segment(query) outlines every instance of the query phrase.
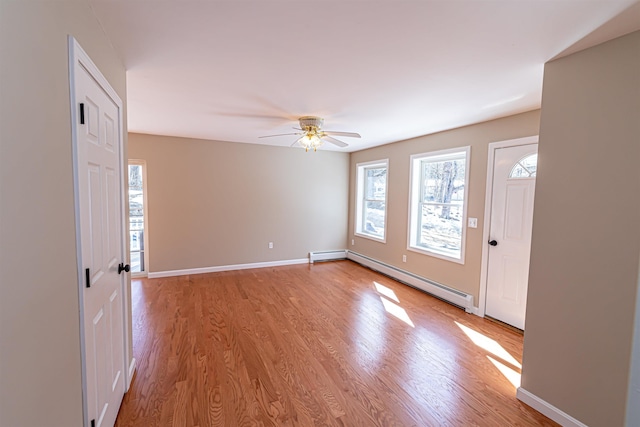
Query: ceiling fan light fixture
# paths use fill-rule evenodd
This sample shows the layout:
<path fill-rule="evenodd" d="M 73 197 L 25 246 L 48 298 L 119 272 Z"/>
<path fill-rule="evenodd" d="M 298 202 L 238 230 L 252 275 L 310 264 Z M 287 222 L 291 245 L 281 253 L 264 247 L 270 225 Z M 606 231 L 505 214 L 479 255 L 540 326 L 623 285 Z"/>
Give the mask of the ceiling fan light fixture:
<path fill-rule="evenodd" d="M 306 151 L 309 151 L 312 147 L 315 152 L 318 147 L 322 145 L 323 141 L 314 130 L 310 130 L 305 133 L 305 135 L 300 138 L 299 142 L 301 146 L 305 148 Z"/>
<path fill-rule="evenodd" d="M 318 147 L 322 146 L 325 141 L 342 148 L 346 147 L 349 145 L 333 136 L 342 136 L 360 138 L 361 136 L 357 133 L 353 132 L 335 131 L 323 130 L 324 119 L 314 116 L 306 116 L 299 118 L 300 127 L 295 129 L 302 132 L 283 134 L 259 136 L 259 138 L 275 137 L 293 135 L 299 137 L 293 142 L 292 147 L 298 144 L 308 152 L 312 147 L 315 152 Z"/>

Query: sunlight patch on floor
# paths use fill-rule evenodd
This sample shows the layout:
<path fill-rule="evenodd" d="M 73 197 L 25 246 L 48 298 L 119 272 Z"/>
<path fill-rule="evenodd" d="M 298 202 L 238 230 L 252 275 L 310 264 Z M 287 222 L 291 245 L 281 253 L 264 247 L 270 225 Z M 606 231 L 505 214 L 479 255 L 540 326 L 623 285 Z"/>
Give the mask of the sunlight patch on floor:
<path fill-rule="evenodd" d="M 392 315 L 412 327 L 415 327 L 405 309 L 399 305 L 399 299 L 393 290 L 375 281 L 373 283 L 381 301 L 386 312 Z"/>
<path fill-rule="evenodd" d="M 513 385 L 516 388 L 520 387 L 521 381 L 521 374 L 513 369 L 498 361 L 489 356 L 487 357 L 491 362 Z"/>
<path fill-rule="evenodd" d="M 415 326 L 409 317 L 405 309 L 391 301 L 385 298 L 380 297 L 384 307 L 387 312 L 412 327 L 416 327 Z"/>
<path fill-rule="evenodd" d="M 488 337 L 481 333 L 459 323 L 455 322 L 458 327 L 469 337 L 474 344 L 495 356 L 496 358 L 486 355 L 489 360 L 515 388 L 520 387 L 521 379 L 521 375 L 520 371 L 522 367 L 520 363 L 496 341 Z M 502 361 L 495 359 L 500 358 Z"/>
<path fill-rule="evenodd" d="M 379 282 L 374 282 L 374 285 L 378 293 L 379 293 L 396 302 L 396 303 L 400 303 L 398 298 L 393 290 L 385 286 L 378 283 Z"/>
<path fill-rule="evenodd" d="M 518 368 L 522 367 L 520 363 L 496 341 L 472 329 L 457 322 L 454 323 L 478 346 L 508 363 Z"/>

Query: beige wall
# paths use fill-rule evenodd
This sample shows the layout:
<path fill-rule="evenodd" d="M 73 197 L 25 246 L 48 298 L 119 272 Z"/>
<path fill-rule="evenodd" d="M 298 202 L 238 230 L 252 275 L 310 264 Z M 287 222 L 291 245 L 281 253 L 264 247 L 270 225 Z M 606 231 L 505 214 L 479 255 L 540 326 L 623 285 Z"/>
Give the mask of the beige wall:
<path fill-rule="evenodd" d="M 86 1 L 21 1 L 1 0 L 0 5 L 0 94 L 0 422 L 1 426 L 82 426 L 82 404 L 78 290 L 76 258 L 69 93 L 67 34 L 73 35 L 97 64 L 124 101 L 126 94 L 125 71 L 102 32 Z"/>
<path fill-rule="evenodd" d="M 483 222 L 488 148 L 488 143 L 534 135 L 538 135 L 539 117 L 539 110 L 400 142 L 352 153 L 350 162 L 349 233 L 348 248 L 354 251 L 421 276 L 474 295 L 474 306 L 478 305 L 481 263 Z M 463 146 L 471 146 L 469 169 L 468 217 L 478 217 L 478 229 L 468 228 L 466 236 L 466 253 L 464 265 L 407 250 L 407 237 L 409 194 L 410 155 Z M 356 185 L 356 163 L 389 158 L 388 182 L 387 233 L 386 244 L 356 236 L 354 232 L 354 221 Z M 402 254 L 407 254 L 407 263 L 402 262 Z M 351 245 L 351 239 L 355 239 L 355 245 Z"/>
<path fill-rule="evenodd" d="M 148 220 L 150 271 L 154 272 L 307 258 L 310 251 L 344 249 L 346 238 L 349 154 L 329 151 L 308 152 L 299 149 L 136 134 L 129 134 L 129 158 L 146 160 L 147 164 Z M 268 249 L 268 242 L 274 242 L 274 249 Z"/>
<path fill-rule="evenodd" d="M 622 426 L 624 421 L 636 294 L 638 287 L 638 263 L 640 251 L 640 72 L 640 31 L 632 34 L 549 63 L 545 67 L 537 180 L 522 379 L 523 388 L 589 426 Z"/>

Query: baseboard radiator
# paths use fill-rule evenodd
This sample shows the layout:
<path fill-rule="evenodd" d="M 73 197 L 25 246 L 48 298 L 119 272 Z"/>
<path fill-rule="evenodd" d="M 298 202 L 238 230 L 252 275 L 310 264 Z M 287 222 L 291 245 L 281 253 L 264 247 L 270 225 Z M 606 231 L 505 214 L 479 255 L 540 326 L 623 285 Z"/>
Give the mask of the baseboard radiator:
<path fill-rule="evenodd" d="M 433 296 L 463 309 L 469 313 L 473 313 L 473 296 L 419 276 L 398 268 L 381 262 L 361 254 L 347 250 L 347 259 L 351 260 L 357 263 L 379 272 L 407 285 L 425 292 Z"/>
<path fill-rule="evenodd" d="M 309 263 L 328 261 L 335 260 L 342 260 L 347 259 L 347 250 L 332 250 L 330 251 L 322 251 L 310 252 L 309 257 Z"/>

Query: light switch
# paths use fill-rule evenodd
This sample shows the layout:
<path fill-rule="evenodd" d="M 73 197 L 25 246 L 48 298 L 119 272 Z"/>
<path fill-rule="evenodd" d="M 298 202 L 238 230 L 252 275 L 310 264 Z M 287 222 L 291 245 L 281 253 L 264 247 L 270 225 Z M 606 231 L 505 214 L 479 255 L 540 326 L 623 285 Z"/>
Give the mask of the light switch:
<path fill-rule="evenodd" d="M 477 218 L 468 218 L 468 227 L 471 228 L 477 228 Z"/>

